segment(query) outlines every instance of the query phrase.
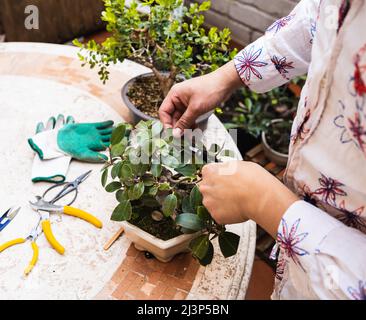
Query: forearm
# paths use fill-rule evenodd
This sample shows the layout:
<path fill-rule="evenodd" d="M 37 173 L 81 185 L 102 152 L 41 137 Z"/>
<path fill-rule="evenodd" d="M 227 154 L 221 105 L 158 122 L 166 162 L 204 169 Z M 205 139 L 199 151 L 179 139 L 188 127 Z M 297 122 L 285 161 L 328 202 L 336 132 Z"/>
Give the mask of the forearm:
<path fill-rule="evenodd" d="M 279 181 L 274 181 L 266 186 L 266 191 L 265 189 L 260 200 L 259 198 L 258 201 L 253 201 L 253 205 L 259 206 L 257 210 L 251 210 L 250 212 L 256 213 L 254 216 L 248 217 L 253 220 L 271 235 L 275 240 L 277 237 L 278 227 L 284 214 L 292 204 L 300 199 L 284 185 Z"/>

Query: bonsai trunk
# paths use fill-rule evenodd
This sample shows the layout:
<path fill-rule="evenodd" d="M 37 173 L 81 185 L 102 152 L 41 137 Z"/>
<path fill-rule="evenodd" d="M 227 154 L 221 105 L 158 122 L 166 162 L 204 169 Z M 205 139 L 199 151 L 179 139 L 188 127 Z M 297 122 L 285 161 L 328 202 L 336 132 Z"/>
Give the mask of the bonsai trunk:
<path fill-rule="evenodd" d="M 173 66 L 167 76 L 162 73 L 155 68 L 156 67 L 152 68 L 154 74 L 158 80 L 164 98 L 167 96 L 170 90 L 173 86 L 175 83 L 175 81 L 177 73 L 176 67 Z"/>

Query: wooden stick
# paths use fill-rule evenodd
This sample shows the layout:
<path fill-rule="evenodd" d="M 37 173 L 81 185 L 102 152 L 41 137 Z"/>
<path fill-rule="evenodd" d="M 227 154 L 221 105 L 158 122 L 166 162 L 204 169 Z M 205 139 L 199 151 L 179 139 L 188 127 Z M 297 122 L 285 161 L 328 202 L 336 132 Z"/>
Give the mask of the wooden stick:
<path fill-rule="evenodd" d="M 110 249 L 110 248 L 118 239 L 124 232 L 124 228 L 122 226 L 109 241 L 105 244 L 103 248 L 105 249 L 103 250 L 107 250 L 106 251 Z"/>

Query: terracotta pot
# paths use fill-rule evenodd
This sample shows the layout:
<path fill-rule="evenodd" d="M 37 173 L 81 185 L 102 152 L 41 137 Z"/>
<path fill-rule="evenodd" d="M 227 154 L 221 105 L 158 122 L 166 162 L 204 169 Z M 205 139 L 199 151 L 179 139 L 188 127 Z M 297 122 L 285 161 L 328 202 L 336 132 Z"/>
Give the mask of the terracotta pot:
<path fill-rule="evenodd" d="M 180 253 L 185 252 L 189 252 L 189 245 L 192 240 L 201 234 L 200 232 L 193 234 L 184 234 L 169 240 L 162 240 L 148 233 L 134 225 L 126 221 L 122 222 L 126 237 L 133 242 L 136 249 L 140 251 L 146 251 L 154 255 L 157 260 L 164 262 L 168 262 L 172 260 L 174 256 Z"/>
<path fill-rule="evenodd" d="M 130 87 L 136 80 L 140 78 L 149 77 L 153 75 L 153 73 L 149 73 L 135 77 L 131 79 L 123 86 L 121 91 L 122 99 L 123 101 L 130 111 L 131 118 L 133 124 L 137 124 L 139 121 L 144 120 L 150 120 L 154 119 L 154 118 L 146 114 L 141 111 L 132 103 L 127 95 L 128 92 Z M 203 122 L 208 120 L 207 119 L 213 114 L 213 110 L 199 117 L 196 122 L 198 124 Z"/>
<path fill-rule="evenodd" d="M 288 161 L 288 154 L 285 154 L 277 151 L 270 146 L 267 141 L 265 132 L 262 132 L 261 136 L 263 149 L 265 155 L 268 159 L 281 166 L 286 166 Z M 282 119 L 274 119 L 276 120 L 272 120 L 270 124 L 282 122 L 285 121 Z"/>

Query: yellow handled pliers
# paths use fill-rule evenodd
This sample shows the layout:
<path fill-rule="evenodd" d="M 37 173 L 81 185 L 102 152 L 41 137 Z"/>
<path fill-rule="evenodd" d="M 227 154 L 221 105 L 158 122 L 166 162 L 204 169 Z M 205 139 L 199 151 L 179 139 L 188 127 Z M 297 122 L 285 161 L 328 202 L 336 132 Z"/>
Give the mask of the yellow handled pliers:
<path fill-rule="evenodd" d="M 37 225 L 26 238 L 18 238 L 7 242 L 1 245 L 0 246 L 0 253 L 9 248 L 15 245 L 24 243 L 29 240 L 30 242 L 31 240 L 31 246 L 33 251 L 33 255 L 31 260 L 28 266 L 24 271 L 25 275 L 28 275 L 31 271 L 35 265 L 38 259 L 39 251 L 39 249 L 36 243 L 38 236 L 42 233 L 42 229 L 40 227 L 40 221 L 42 220 L 39 220 Z"/>
<path fill-rule="evenodd" d="M 76 208 L 69 206 L 62 206 L 56 205 L 46 201 L 42 197 L 38 196 L 36 198 L 36 202 L 30 202 L 31 207 L 40 214 L 41 218 L 41 226 L 44 233 L 48 241 L 55 250 L 60 254 L 64 254 L 65 249 L 56 239 L 52 231 L 50 220 L 50 213 L 62 213 L 71 216 L 77 217 L 86 221 L 92 224 L 98 228 L 102 228 L 102 222 L 94 216 L 86 212 Z"/>

